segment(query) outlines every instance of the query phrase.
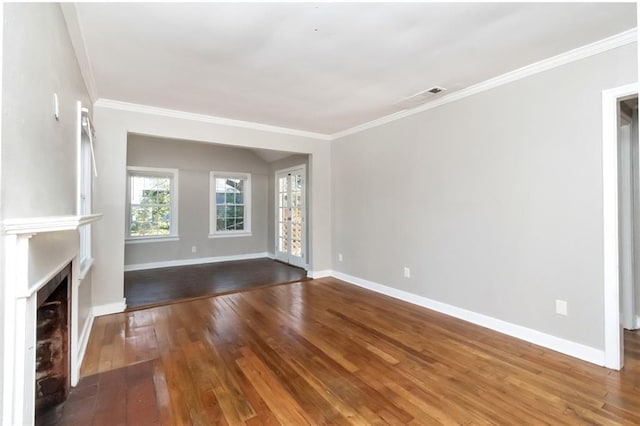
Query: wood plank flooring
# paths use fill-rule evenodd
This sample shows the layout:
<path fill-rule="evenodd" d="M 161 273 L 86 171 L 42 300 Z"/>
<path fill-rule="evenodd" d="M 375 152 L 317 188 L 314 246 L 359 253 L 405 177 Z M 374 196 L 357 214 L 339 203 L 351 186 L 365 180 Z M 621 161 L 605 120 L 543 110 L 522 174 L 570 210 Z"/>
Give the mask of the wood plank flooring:
<path fill-rule="evenodd" d="M 263 286 L 299 281 L 306 278 L 306 271 L 268 258 L 254 259 L 163 268 L 125 272 L 124 283 L 124 290 L 128 308 L 133 309 L 159 305 L 177 301 L 230 293 Z"/>
<path fill-rule="evenodd" d="M 83 380 L 98 380 L 92 375 L 142 363 L 152 378 L 153 392 L 139 393 L 136 405 L 157 404 L 148 424 L 193 425 L 413 424 L 418 425 L 447 424 L 553 424 L 640 424 L 640 333 L 627 333 L 625 371 L 610 371 L 465 322 L 328 278 L 272 287 L 97 318 L 93 328 L 82 371 Z M 121 380 L 120 397 L 94 411 L 96 416 L 106 411 L 130 413 L 127 384 Z M 125 415 L 112 424 L 138 424 Z M 102 424 L 99 417 L 84 417 L 83 422 Z"/>

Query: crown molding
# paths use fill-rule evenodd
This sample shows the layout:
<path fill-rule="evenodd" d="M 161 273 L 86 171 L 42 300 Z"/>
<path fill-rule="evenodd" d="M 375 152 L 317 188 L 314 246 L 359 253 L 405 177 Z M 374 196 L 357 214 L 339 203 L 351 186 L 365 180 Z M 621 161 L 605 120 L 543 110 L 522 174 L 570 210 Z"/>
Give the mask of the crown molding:
<path fill-rule="evenodd" d="M 96 85 L 82 29 L 75 4 L 62 2 L 60 5 L 67 27 L 70 38 L 76 57 L 87 91 L 92 103 L 98 99 Z"/>
<path fill-rule="evenodd" d="M 330 139 L 334 140 L 385 124 L 455 101 L 537 74 L 579 60 L 632 43 L 637 41 L 637 27 L 624 32 L 534 63 L 517 69 L 460 90 L 409 110 L 400 111 L 330 135 Z"/>
<path fill-rule="evenodd" d="M 119 110 L 201 122 L 290 135 L 328 141 L 332 141 L 398 120 L 452 102 L 528 77 L 564 65 L 632 43 L 637 42 L 637 27 L 624 32 L 534 63 L 500 75 L 452 93 L 414 108 L 397 112 L 332 134 L 326 134 L 275 126 L 252 122 L 150 106 L 108 99 L 100 98 L 95 101 L 94 106 Z"/>
<path fill-rule="evenodd" d="M 148 114 L 152 115 L 216 124 L 268 132 L 277 133 L 315 139 L 329 141 L 331 140 L 330 135 L 319 133 L 269 125 L 253 122 L 232 119 L 177 110 L 168 109 L 139 104 L 131 103 L 108 99 L 100 98 L 94 103 L 94 107 L 106 108 L 124 111 Z"/>

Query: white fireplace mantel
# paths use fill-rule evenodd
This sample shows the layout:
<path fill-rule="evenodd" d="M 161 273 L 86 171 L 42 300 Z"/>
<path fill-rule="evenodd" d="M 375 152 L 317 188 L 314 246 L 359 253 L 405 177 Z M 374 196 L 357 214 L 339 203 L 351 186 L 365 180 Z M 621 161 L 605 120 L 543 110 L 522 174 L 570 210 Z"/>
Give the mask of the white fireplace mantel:
<path fill-rule="evenodd" d="M 5 294 L 4 313 L 4 336 L 5 340 L 3 397 L 2 425 L 30 425 L 34 423 L 34 407 L 35 355 L 37 290 L 59 271 L 54 268 L 35 282 L 30 275 L 29 265 L 32 254 L 30 240 L 36 234 L 78 230 L 82 226 L 91 223 L 101 218 L 103 214 L 67 215 L 44 217 L 7 219 L 0 224 L 5 253 L 4 290 Z M 71 369 L 72 381 L 76 380 L 79 368 L 75 354 L 77 346 L 77 332 L 75 324 L 71 330 Z M 79 272 L 78 260 L 79 247 L 64 260 L 63 266 L 73 261 L 72 284 L 76 288 Z M 72 324 L 77 316 L 77 294 L 72 290 Z"/>
<path fill-rule="evenodd" d="M 8 219 L 3 222 L 4 231 L 6 235 L 15 235 L 28 234 L 32 235 L 45 232 L 54 232 L 72 230 L 76 230 L 81 226 L 95 221 L 102 217 L 102 213 L 82 216 L 74 215 L 51 216 L 45 217 L 26 218 Z"/>

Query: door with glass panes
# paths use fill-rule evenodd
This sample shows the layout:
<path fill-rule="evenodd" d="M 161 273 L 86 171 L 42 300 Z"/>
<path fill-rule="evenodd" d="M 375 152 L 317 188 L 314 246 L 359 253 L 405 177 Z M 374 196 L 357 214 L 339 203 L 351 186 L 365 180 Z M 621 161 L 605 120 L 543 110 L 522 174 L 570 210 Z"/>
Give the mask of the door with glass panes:
<path fill-rule="evenodd" d="M 275 204 L 276 208 L 275 216 L 276 220 L 275 249 L 277 259 L 300 267 L 306 267 L 306 241 L 305 217 L 306 213 L 305 206 L 305 165 L 276 172 L 276 200 Z"/>

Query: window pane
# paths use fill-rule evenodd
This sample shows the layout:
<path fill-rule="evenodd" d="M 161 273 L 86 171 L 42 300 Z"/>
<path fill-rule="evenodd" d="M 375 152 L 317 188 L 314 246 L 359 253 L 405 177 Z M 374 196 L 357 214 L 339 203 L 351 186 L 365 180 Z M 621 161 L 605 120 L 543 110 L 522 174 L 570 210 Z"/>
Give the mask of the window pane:
<path fill-rule="evenodd" d="M 302 238 L 302 226 L 299 224 L 292 224 L 292 238 L 297 240 L 301 240 Z"/>
<path fill-rule="evenodd" d="M 224 193 L 216 193 L 216 204 L 223 204 L 224 202 Z"/>
<path fill-rule="evenodd" d="M 242 193 L 237 193 L 236 196 L 236 201 L 235 199 L 236 204 L 243 204 L 244 202 L 244 194 Z"/>
<path fill-rule="evenodd" d="M 233 204 L 235 202 L 234 193 L 227 193 L 226 196 L 226 200 L 225 200 L 227 204 Z"/>
<path fill-rule="evenodd" d="M 237 206 L 236 209 L 236 217 L 244 219 L 244 207 L 242 206 Z"/>
<path fill-rule="evenodd" d="M 301 241 L 299 240 L 292 240 L 291 243 L 291 254 L 294 256 L 300 257 L 302 254 L 302 248 Z"/>
<path fill-rule="evenodd" d="M 288 191 L 288 187 L 287 183 L 288 181 L 288 177 L 282 177 L 280 178 L 279 179 L 279 192 L 286 192 Z"/>

